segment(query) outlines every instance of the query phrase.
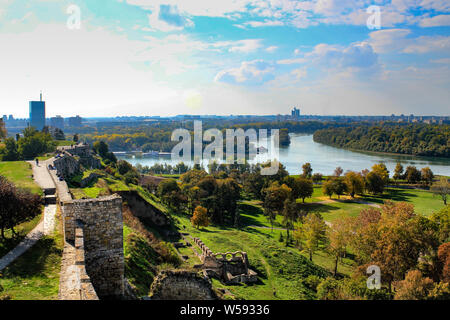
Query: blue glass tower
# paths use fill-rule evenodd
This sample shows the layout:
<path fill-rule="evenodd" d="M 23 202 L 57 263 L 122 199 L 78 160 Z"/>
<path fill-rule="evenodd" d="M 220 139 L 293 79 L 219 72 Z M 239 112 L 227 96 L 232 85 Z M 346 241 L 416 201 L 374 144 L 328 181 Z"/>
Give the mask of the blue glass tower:
<path fill-rule="evenodd" d="M 45 124 L 45 101 L 42 101 L 42 92 L 40 95 L 40 101 L 30 101 L 29 104 L 29 110 L 30 126 L 31 126 L 40 131 L 44 128 Z"/>

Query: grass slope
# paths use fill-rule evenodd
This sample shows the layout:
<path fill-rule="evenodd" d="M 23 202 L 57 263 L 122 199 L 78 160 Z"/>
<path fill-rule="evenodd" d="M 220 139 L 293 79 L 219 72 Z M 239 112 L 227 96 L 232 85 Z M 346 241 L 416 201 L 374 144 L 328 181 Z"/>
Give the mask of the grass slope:
<path fill-rule="evenodd" d="M 29 191 L 36 194 L 42 195 L 42 191 L 32 178 L 33 173 L 30 164 L 24 161 L 14 161 L 12 162 L 0 162 L 0 175 L 6 177 L 9 181 L 13 183 L 18 187 Z"/>

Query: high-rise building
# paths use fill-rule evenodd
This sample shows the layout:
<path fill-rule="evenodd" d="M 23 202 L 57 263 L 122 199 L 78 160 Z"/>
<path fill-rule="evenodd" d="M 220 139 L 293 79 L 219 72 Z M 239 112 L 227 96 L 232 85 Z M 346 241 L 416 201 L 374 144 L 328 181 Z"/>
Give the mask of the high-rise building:
<path fill-rule="evenodd" d="M 7 115 L 3 115 L 2 119 L 5 124 L 8 118 Z"/>
<path fill-rule="evenodd" d="M 62 130 L 64 129 L 64 118 L 59 115 L 55 116 L 57 117 L 52 117 L 50 120 L 50 126 L 56 128 L 58 128 Z"/>
<path fill-rule="evenodd" d="M 44 128 L 45 124 L 45 101 L 42 101 L 42 92 L 40 95 L 40 101 L 30 101 L 29 104 L 29 112 L 30 126 L 31 126 L 40 131 Z"/>
<path fill-rule="evenodd" d="M 295 118 L 299 118 L 300 116 L 300 109 L 297 109 L 295 106 L 291 113 L 292 117 Z"/>
<path fill-rule="evenodd" d="M 78 115 L 75 117 L 71 117 L 68 119 L 68 123 L 70 127 L 81 127 L 82 123 L 82 118 Z"/>

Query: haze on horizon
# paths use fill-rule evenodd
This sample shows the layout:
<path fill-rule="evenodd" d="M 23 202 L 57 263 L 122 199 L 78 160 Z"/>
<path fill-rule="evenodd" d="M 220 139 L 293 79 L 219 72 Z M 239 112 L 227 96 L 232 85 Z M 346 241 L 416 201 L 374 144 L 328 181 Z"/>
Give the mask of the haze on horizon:
<path fill-rule="evenodd" d="M 18 117 L 27 117 L 29 100 L 38 100 L 41 89 L 47 104 L 47 115 L 97 117 L 138 115 L 153 116 L 171 116 L 179 114 L 288 114 L 293 106 L 301 108 L 302 114 L 329 115 L 377 115 L 404 114 L 449 116 L 450 93 L 450 3 L 446 0 L 307 0 L 226 0 L 222 1 L 194 0 L 110 0 L 106 1 L 0 0 L 0 114 L 13 114 Z M 374 4 L 381 7 L 381 30 L 370 30 L 366 24 L 369 15 L 365 9 Z M 79 6 L 81 14 L 81 29 L 69 29 L 67 8 L 72 5 Z"/>

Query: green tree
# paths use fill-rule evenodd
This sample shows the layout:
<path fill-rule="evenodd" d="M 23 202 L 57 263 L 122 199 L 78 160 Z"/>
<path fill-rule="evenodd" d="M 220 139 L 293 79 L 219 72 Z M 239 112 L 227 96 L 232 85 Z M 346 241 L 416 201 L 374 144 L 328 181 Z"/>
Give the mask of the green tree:
<path fill-rule="evenodd" d="M 338 264 L 341 258 L 345 255 L 348 244 L 349 245 L 352 233 L 352 224 L 353 220 L 350 218 L 342 218 L 334 221 L 332 225 L 328 230 L 328 237 L 329 241 L 328 248 L 328 252 L 333 256 L 335 264 L 334 265 L 334 275 L 336 278 L 338 269 Z"/>
<path fill-rule="evenodd" d="M 290 243 L 289 242 L 290 236 L 289 231 L 293 230 L 295 221 L 297 220 L 298 214 L 297 204 L 295 200 L 291 197 L 291 198 L 286 199 L 284 203 L 283 214 L 283 224 L 284 224 L 286 228 L 287 234 L 286 244 Z"/>
<path fill-rule="evenodd" d="M 263 205 L 264 211 L 268 218 L 271 224 L 272 228 L 273 233 L 273 224 L 277 214 L 281 214 L 284 207 L 285 200 L 289 198 L 292 190 L 285 184 L 280 186 L 278 182 L 274 182 L 270 187 L 265 189 L 264 192 L 265 195 Z"/>
<path fill-rule="evenodd" d="M 326 233 L 327 227 L 321 215 L 317 213 L 309 213 L 304 219 L 303 224 L 300 226 L 299 230 L 294 233 L 295 237 L 302 242 L 302 246 L 304 251 L 308 253 L 310 261 L 312 261 L 312 257 L 314 253 L 318 250 L 320 246 L 324 246 L 327 240 Z"/>
<path fill-rule="evenodd" d="M 302 167 L 302 177 L 309 179 L 311 179 L 313 170 L 311 164 L 309 163 L 305 163 Z"/>
<path fill-rule="evenodd" d="M 332 196 L 335 192 L 333 181 L 334 180 L 329 179 L 328 180 L 324 182 L 322 187 L 323 191 L 323 194 L 327 195 L 331 199 Z"/>
<path fill-rule="evenodd" d="M 376 172 L 372 171 L 367 174 L 366 179 L 366 184 L 365 184 L 368 191 L 369 192 L 373 194 L 381 194 L 384 192 L 385 182 L 383 178 Z"/>
<path fill-rule="evenodd" d="M 348 187 L 344 180 L 340 177 L 339 177 L 332 179 L 332 184 L 334 192 L 337 196 L 338 194 L 338 200 L 342 194 L 343 195 L 348 192 Z"/>
<path fill-rule="evenodd" d="M 5 152 L 3 156 L 3 161 L 15 161 L 19 160 L 18 146 L 14 138 L 7 138 L 5 141 Z"/>
<path fill-rule="evenodd" d="M 360 173 L 350 171 L 345 174 L 345 176 L 344 180 L 347 186 L 348 191 L 350 194 L 353 199 L 355 195 L 356 194 L 362 194 L 364 189 L 364 179 Z"/>

